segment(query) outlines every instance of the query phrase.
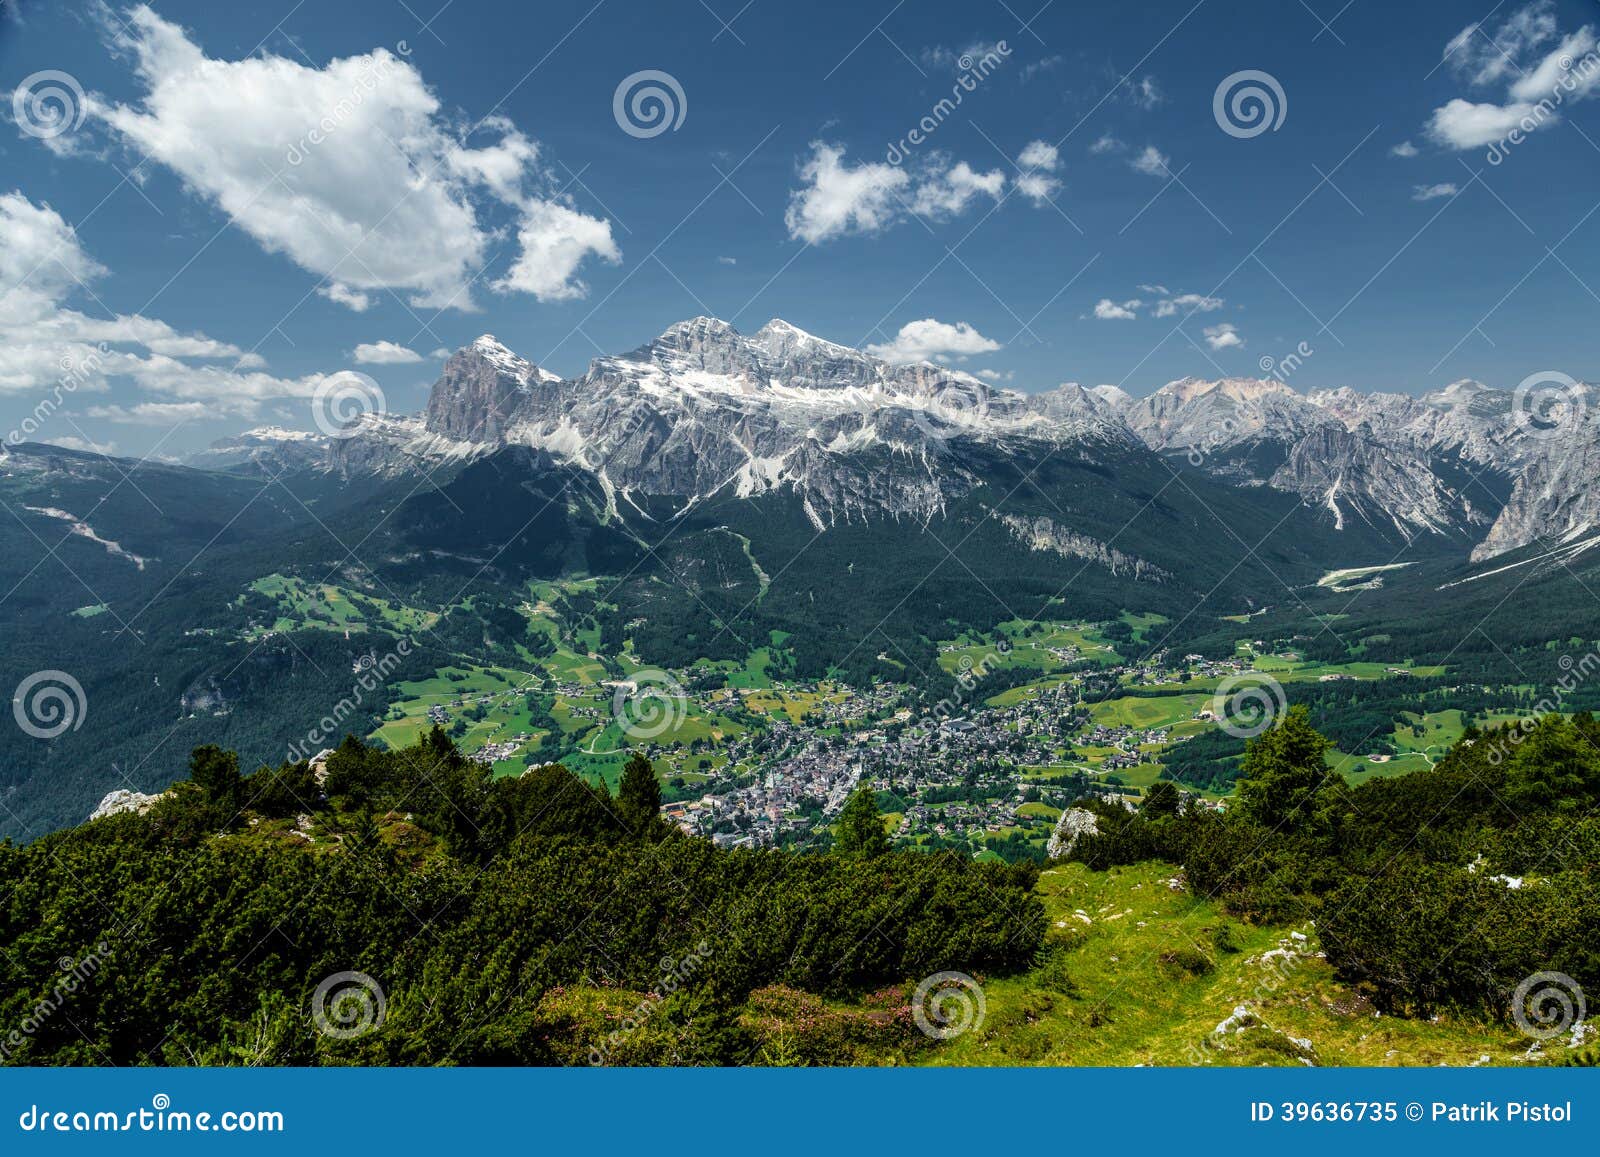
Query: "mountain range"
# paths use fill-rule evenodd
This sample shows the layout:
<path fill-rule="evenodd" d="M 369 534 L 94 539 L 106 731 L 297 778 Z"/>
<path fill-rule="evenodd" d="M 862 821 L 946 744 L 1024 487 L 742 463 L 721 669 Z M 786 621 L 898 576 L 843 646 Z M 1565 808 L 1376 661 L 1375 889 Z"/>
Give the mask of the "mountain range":
<path fill-rule="evenodd" d="M 1587 547 L 1600 527 L 1600 500 L 1589 483 L 1600 470 L 1600 425 L 1579 405 L 1558 437 L 1529 423 L 1513 392 L 1466 380 L 1420 397 L 1340 389 L 1300 392 L 1276 378 L 1179 379 L 1138 400 L 1112 385 L 1086 389 L 1072 382 L 1031 395 L 1004 389 L 946 364 L 896 364 L 773 320 L 750 336 L 715 318 L 699 317 L 675 325 L 633 352 L 596 359 L 583 376 L 563 380 L 486 335 L 450 356 L 421 415 L 364 414 L 334 437 L 263 428 L 223 441 L 190 460 L 192 465 L 235 467 L 253 461 L 353 475 L 430 472 L 521 445 L 591 475 L 611 515 L 639 521 L 646 499 L 666 496 L 692 506 L 721 496 L 794 495 L 816 531 L 881 514 L 927 521 L 985 483 L 972 452 L 1027 463 L 1058 455 L 1091 461 L 1154 453 L 1177 469 L 1186 464 L 1231 487 L 1288 493 L 1335 532 L 1360 527 L 1395 545 L 1468 551 L 1479 561 L 1535 543 Z M 1038 544 L 1037 527 L 1012 526 L 1018 537 Z M 1578 386 L 1580 403 L 1594 391 Z"/>

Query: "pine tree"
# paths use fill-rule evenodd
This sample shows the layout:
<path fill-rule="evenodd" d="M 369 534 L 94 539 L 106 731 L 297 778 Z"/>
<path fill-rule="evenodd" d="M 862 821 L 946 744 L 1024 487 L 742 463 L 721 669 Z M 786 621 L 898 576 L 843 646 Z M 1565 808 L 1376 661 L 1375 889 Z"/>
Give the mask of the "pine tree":
<path fill-rule="evenodd" d="M 1169 817 L 1178 815 L 1180 809 L 1181 799 L 1177 786 L 1169 780 L 1158 780 L 1147 790 L 1141 806 L 1142 812 L 1149 818 Z"/>
<path fill-rule="evenodd" d="M 634 753 L 625 766 L 619 784 L 617 803 L 622 820 L 631 833 L 640 835 L 649 833 L 658 826 L 662 795 L 661 788 L 651 761 L 641 754 Z"/>
<path fill-rule="evenodd" d="M 869 783 L 862 783 L 854 791 L 841 811 L 835 825 L 835 849 L 842 853 L 875 856 L 887 852 L 890 846 L 876 802 L 876 794 Z"/>
<path fill-rule="evenodd" d="M 232 751 L 226 751 L 215 745 L 205 745 L 192 750 L 189 766 L 191 780 L 203 790 L 219 821 L 223 823 L 231 823 L 240 808 L 242 779 L 237 754 Z"/>
<path fill-rule="evenodd" d="M 1331 743 L 1310 725 L 1308 711 L 1303 705 L 1292 707 L 1276 725 L 1248 743 L 1242 762 L 1238 793 L 1240 812 L 1266 827 L 1293 831 L 1309 826 L 1323 801 L 1319 797 L 1337 777 L 1326 765 L 1325 754 Z"/>

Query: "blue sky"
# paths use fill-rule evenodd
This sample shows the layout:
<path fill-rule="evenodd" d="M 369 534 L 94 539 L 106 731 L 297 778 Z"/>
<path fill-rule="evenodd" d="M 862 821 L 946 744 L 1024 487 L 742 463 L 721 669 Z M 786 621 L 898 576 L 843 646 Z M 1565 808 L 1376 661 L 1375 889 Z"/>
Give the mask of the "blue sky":
<path fill-rule="evenodd" d="M 378 380 L 393 411 L 418 409 L 439 366 L 434 354 L 487 332 L 560 375 L 579 374 L 594 355 L 632 349 L 677 319 L 710 312 L 751 331 L 775 315 L 836 341 L 945 360 L 1020 390 L 1112 382 L 1139 396 L 1178 376 L 1260 376 L 1262 361 L 1302 352 L 1291 385 L 1424 392 L 1465 376 L 1508 387 L 1544 369 L 1599 379 L 1591 336 L 1600 317 L 1600 73 L 1589 74 L 1600 10 L 1591 0 L 1513 5 L 1253 0 L 1106 5 L 1039 2 L 779 4 L 775 1 L 500 3 L 437 0 L 70 6 L 4 0 L 0 45 L 0 125 L 0 434 L 25 422 L 35 438 L 141 453 L 177 454 L 256 423 L 312 428 L 310 397 L 327 375 L 356 369 Z M 614 101 L 623 79 L 646 70 L 670 76 L 671 127 L 618 123 Z M 1214 108 L 1224 78 L 1249 70 L 1277 113 L 1263 132 Z"/>

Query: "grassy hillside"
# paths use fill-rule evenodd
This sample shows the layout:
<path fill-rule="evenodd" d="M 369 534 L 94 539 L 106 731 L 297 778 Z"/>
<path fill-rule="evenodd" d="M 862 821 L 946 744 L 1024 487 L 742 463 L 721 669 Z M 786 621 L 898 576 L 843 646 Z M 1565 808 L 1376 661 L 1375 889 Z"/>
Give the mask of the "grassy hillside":
<path fill-rule="evenodd" d="M 1178 869 L 1154 862 L 1095 872 L 1075 862 L 1047 868 L 1034 891 L 1045 904 L 1049 928 L 1038 966 L 1023 975 L 983 980 L 987 1014 L 980 1026 L 919 1057 L 925 1063 L 951 1065 L 1414 1065 L 1529 1064 L 1542 1058 L 1515 1028 L 1451 1014 L 1420 1020 L 1378 1014 L 1364 998 L 1338 982 L 1319 952 L 1315 931 L 1271 924 L 1254 926 L 1227 917 L 1218 906 L 1171 885 Z"/>

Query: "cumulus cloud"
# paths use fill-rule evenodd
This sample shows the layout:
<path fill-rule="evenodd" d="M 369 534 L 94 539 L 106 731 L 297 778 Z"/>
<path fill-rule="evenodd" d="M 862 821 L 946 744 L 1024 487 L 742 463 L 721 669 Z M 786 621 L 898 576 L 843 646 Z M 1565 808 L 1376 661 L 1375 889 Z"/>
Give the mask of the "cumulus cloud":
<path fill-rule="evenodd" d="M 1061 187 L 1061 181 L 1051 175 L 1060 165 L 1059 148 L 1043 140 L 1035 140 L 1026 145 L 1017 159 L 1017 164 L 1023 171 L 1016 179 L 1015 184 L 1018 191 L 1036 204 L 1043 204 L 1052 199 Z"/>
<path fill-rule="evenodd" d="M 208 57 L 183 29 L 141 5 L 111 35 L 116 47 L 130 54 L 145 94 L 135 106 L 90 101 L 90 108 L 127 146 L 174 171 L 192 193 L 213 203 L 264 249 L 282 255 L 323 280 L 321 295 L 358 311 L 367 308 L 375 291 L 400 291 L 419 307 L 471 307 L 470 282 L 487 262 L 502 216 L 515 221 L 521 256 L 496 289 L 559 301 L 585 292 L 575 273 L 585 257 L 618 260 L 608 222 L 581 215 L 561 200 L 539 162 L 539 146 L 501 116 L 476 125 L 475 146 L 453 125 L 411 61 L 382 49 L 314 65 L 266 53 L 237 61 Z"/>
<path fill-rule="evenodd" d="M 1419 150 L 1409 139 L 1394 145 L 1389 151 L 1390 155 L 1401 158 L 1413 158 L 1419 154 Z"/>
<path fill-rule="evenodd" d="M 1153 314 L 1159 318 L 1172 317 L 1180 312 L 1193 313 L 1212 312 L 1222 308 L 1225 303 L 1221 297 L 1190 293 L 1186 293 L 1169 297 L 1157 303 Z"/>
<path fill-rule="evenodd" d="M 1558 123 L 1562 104 L 1576 103 L 1600 91 L 1600 68 L 1593 65 L 1597 41 L 1593 26 L 1586 25 L 1565 36 L 1559 33 L 1552 3 L 1542 0 L 1514 12 L 1493 32 L 1479 24 L 1469 25 L 1446 45 L 1445 55 L 1453 70 L 1470 85 L 1478 88 L 1505 84 L 1504 96 L 1498 100 L 1476 100 L 1457 97 L 1435 109 L 1426 127 L 1430 140 L 1456 150 L 1476 149 L 1500 142 L 1515 132 L 1528 134 Z"/>
<path fill-rule="evenodd" d="M 0 194 L 0 394 L 18 398 L 31 410 L 10 432 L 19 441 L 39 434 L 57 435 L 48 425 L 70 396 L 104 394 L 118 381 L 160 399 L 132 406 L 98 405 L 88 415 L 118 422 L 168 423 L 187 418 L 214 418 L 232 414 L 252 416 L 265 401 L 311 397 L 322 375 L 287 380 L 262 372 L 263 358 L 201 333 L 182 332 L 163 321 L 141 315 L 90 316 L 69 303 L 90 296 L 92 285 L 108 273 L 82 246 L 75 230 L 51 206 L 34 203 L 19 192 Z"/>
<path fill-rule="evenodd" d="M 1202 332 L 1207 343 L 1213 351 L 1218 351 L 1233 348 L 1244 348 L 1245 342 L 1232 323 L 1222 323 L 1218 325 L 1204 328 Z"/>
<path fill-rule="evenodd" d="M 1160 152 L 1154 145 L 1147 147 L 1128 163 L 1136 171 L 1150 176 L 1161 177 L 1170 176 L 1169 157 Z"/>
<path fill-rule="evenodd" d="M 504 291 L 527 292 L 544 302 L 565 300 L 585 296 L 588 287 L 575 276 L 585 257 L 593 255 L 614 263 L 620 261 L 621 255 L 612 238 L 609 223 L 583 214 L 567 206 L 554 202 L 529 201 L 517 233 L 521 252 L 506 275 L 495 283 L 495 287 Z"/>
<path fill-rule="evenodd" d="M 1048 171 L 1054 171 L 1059 163 L 1059 148 L 1043 140 L 1035 140 L 1026 145 L 1020 154 L 1017 161 L 1018 165 L 1025 169 L 1040 169 Z"/>
<path fill-rule="evenodd" d="M 917 189 L 912 208 L 918 215 L 938 218 L 955 216 L 965 211 L 976 197 L 983 195 L 998 201 L 1003 191 L 1006 178 L 999 168 L 983 174 L 974 170 L 966 162 L 962 161 L 924 181 Z"/>
<path fill-rule="evenodd" d="M 938 220 L 964 213 L 980 196 L 1000 200 L 1007 179 L 1000 169 L 980 173 L 964 161 L 950 164 L 947 158 L 935 153 L 914 167 L 869 161 L 854 166 L 845 159 L 843 147 L 815 140 L 809 157 L 798 170 L 803 186 L 791 191 L 785 219 L 790 238 L 815 244 L 848 235 L 877 233 L 899 223 L 911 214 Z"/>
<path fill-rule="evenodd" d="M 388 340 L 381 340 L 377 342 L 358 344 L 353 352 L 353 358 L 357 364 L 394 365 L 418 363 L 423 360 L 421 355 L 406 347 Z"/>
<path fill-rule="evenodd" d="M 1104 133 L 1091 144 L 1088 151 L 1094 155 L 1101 155 L 1114 152 L 1119 152 L 1126 148 L 1125 143 L 1109 132 Z"/>
<path fill-rule="evenodd" d="M 1506 104 L 1476 103 L 1460 98 L 1454 98 L 1434 112 L 1427 129 L 1429 137 L 1441 145 L 1458 150 L 1479 148 L 1500 140 L 1529 119 L 1534 110 L 1532 105 L 1523 103 Z"/>
<path fill-rule="evenodd" d="M 1104 298 L 1097 302 L 1093 310 L 1093 317 L 1102 320 L 1134 320 L 1137 316 L 1137 310 L 1144 304 L 1139 299 L 1133 299 L 1120 303 Z"/>
<path fill-rule="evenodd" d="M 867 352 L 890 362 L 903 363 L 960 358 L 1000 350 L 1001 344 L 984 336 L 967 322 L 951 324 L 928 318 L 905 324 L 891 342 L 867 346 Z"/>
<path fill-rule="evenodd" d="M 1411 198 L 1415 201 L 1423 202 L 1456 195 L 1459 187 L 1452 181 L 1428 185 L 1416 185 Z"/>
<path fill-rule="evenodd" d="M 791 238 L 811 243 L 818 243 L 852 233 L 873 233 L 889 226 L 901 212 L 900 195 L 912 182 L 905 170 L 880 161 L 851 166 L 844 160 L 844 148 L 819 141 L 811 143 L 812 155 L 799 171 L 805 187 L 792 191 L 785 219 Z"/>
<path fill-rule="evenodd" d="M 1102 298 L 1093 309 L 1093 316 L 1102 320 L 1133 320 L 1147 305 L 1155 318 L 1168 318 L 1182 313 L 1186 315 L 1213 312 L 1224 307 L 1226 303 L 1222 297 L 1192 293 L 1173 293 L 1165 286 L 1154 282 L 1138 285 L 1139 291 L 1156 300 L 1136 298 L 1120 302 Z"/>

